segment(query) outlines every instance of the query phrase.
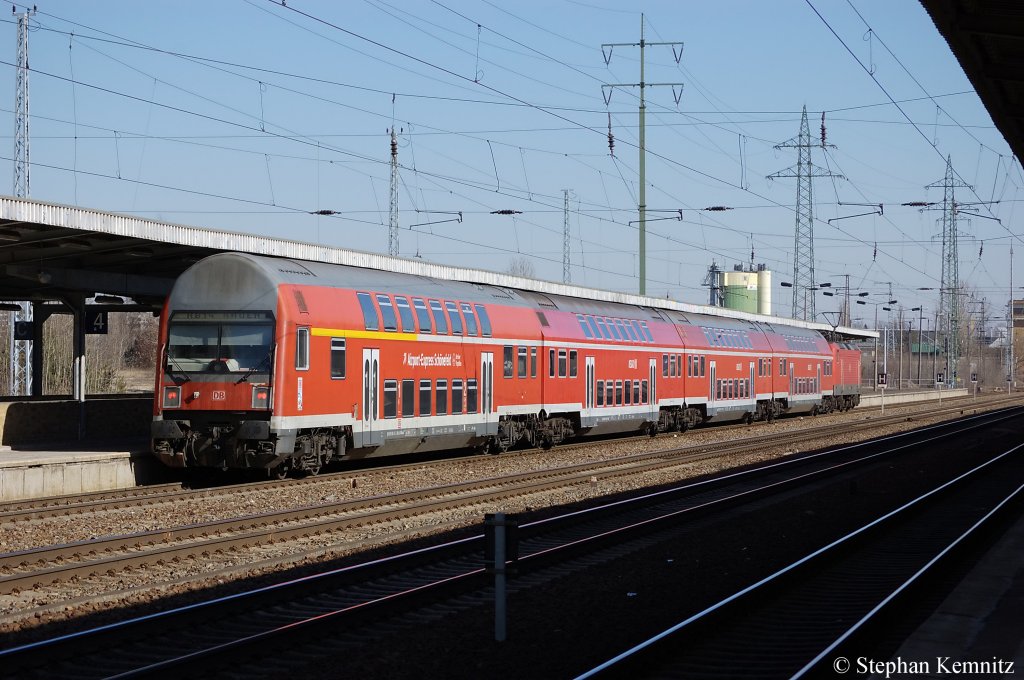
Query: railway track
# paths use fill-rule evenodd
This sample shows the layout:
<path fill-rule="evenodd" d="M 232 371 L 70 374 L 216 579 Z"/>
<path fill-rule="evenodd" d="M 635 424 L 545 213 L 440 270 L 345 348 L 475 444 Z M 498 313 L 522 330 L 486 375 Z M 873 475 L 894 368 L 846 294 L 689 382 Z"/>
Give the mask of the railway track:
<path fill-rule="evenodd" d="M 72 672 L 81 677 L 140 672 L 211 673 L 230 672 L 240 677 L 250 672 L 273 675 L 308 657 L 311 646 L 337 653 L 345 648 L 353 650 L 375 634 L 373 628 L 398 610 L 406 612 L 438 597 L 445 599 L 444 611 L 475 606 L 487 599 L 485 576 L 480 563 L 481 538 L 475 536 L 411 554 L 342 569 L 204 603 L 0 652 L 0 664 L 19 673 L 57 677 Z M 537 582 L 549 568 L 564 574 L 567 561 L 593 562 L 595 553 L 622 554 L 637 550 L 636 541 L 649 544 L 660 531 L 677 532 L 685 517 L 700 517 L 743 503 L 757 503 L 774 494 L 785 496 L 804 486 L 874 467 L 885 474 L 901 456 L 934 447 L 938 441 L 1020 417 L 1020 408 L 923 428 L 924 432 L 899 434 L 869 443 L 845 446 L 837 450 L 787 460 L 665 490 L 637 499 L 522 525 L 518 582 Z M 991 478 L 1006 481 L 1005 470 Z M 1021 457 L 1004 456 L 1017 464 Z M 268 659 L 266 649 L 276 650 Z"/>
<path fill-rule="evenodd" d="M 1013 516 L 1024 508 L 1024 442 L 997 448 L 984 461 L 952 479 L 938 485 L 807 554 L 583 674 L 578 678 L 629 678 L 641 675 L 668 678 L 719 678 L 723 677 L 802 678 L 853 672 L 860 675 L 852 659 L 889 659 L 886 650 L 864 657 L 892 627 L 889 617 L 898 618 L 903 608 L 922 595 L 914 591 L 948 567 L 959 549 L 972 556 L 970 541 L 988 545 L 982 535 L 1006 515 Z"/>
<path fill-rule="evenodd" d="M 0 504 L 0 524 L 76 515 L 168 503 L 191 499 L 234 495 L 304 485 L 315 486 L 350 477 L 355 473 L 372 474 L 376 471 L 384 471 L 388 474 L 399 474 L 452 463 L 451 457 L 436 460 L 415 462 L 374 468 L 349 468 L 312 477 L 281 480 L 267 480 L 196 489 L 185 488 L 179 483 L 173 483 L 70 495 L 20 500 Z M 921 406 L 921 416 L 929 418 L 958 413 L 964 409 L 966 397 L 955 400 L 947 400 L 947 404 L 939 408 L 930 403 Z M 1019 402 L 1017 397 L 998 397 L 977 402 L 970 402 L 970 408 L 989 408 Z M 898 415 L 874 417 L 873 422 L 880 427 L 916 416 L 903 413 Z M 602 445 L 601 442 L 586 441 L 559 446 L 561 451 Z M 545 455 L 537 449 L 507 451 L 502 457 Z M 461 456 L 458 461 L 467 463 L 494 459 L 490 454 Z M 719 426 L 714 431 L 727 432 L 750 427 L 740 424 Z M 851 417 L 879 412 L 878 407 L 867 407 L 852 412 Z M 646 434 L 613 440 L 618 442 L 647 439 Z M 826 431 L 835 426 L 819 426 L 816 431 Z M 693 447 L 705 447 L 704 443 Z"/>
<path fill-rule="evenodd" d="M 389 495 L 323 503 L 303 507 L 180 526 L 0 554 L 0 594 L 10 594 L 134 568 L 156 567 L 164 563 L 224 554 L 233 550 L 303 539 L 319 535 L 373 525 L 391 524 L 433 512 L 473 507 L 580 485 L 594 484 L 618 477 L 636 476 L 717 457 L 748 453 L 781 443 L 790 447 L 822 438 L 824 429 L 834 435 L 835 426 L 764 434 L 738 440 L 665 449 L 652 452 L 418 490 Z M 872 432 L 885 425 L 906 420 L 904 415 L 846 423 L 843 433 Z M 240 493 L 237 486 L 218 493 Z"/>

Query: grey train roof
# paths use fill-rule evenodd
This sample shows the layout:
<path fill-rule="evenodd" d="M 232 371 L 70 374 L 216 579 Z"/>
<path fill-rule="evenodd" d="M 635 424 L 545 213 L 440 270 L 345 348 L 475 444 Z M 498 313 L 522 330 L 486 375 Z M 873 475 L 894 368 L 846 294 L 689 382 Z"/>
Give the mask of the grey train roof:
<path fill-rule="evenodd" d="M 313 285 L 460 300 L 470 302 L 497 302 L 507 305 L 535 308 L 552 306 L 562 311 L 632 317 L 644 319 L 660 316 L 652 310 L 658 309 L 670 319 L 679 320 L 680 312 L 690 324 L 743 328 L 752 322 L 818 331 L 834 331 L 847 336 L 864 338 L 877 337 L 876 332 L 771 316 L 758 315 L 722 308 L 535 280 L 499 273 L 445 266 L 380 255 L 347 251 L 354 256 L 363 255 L 366 259 L 354 258 L 365 266 L 348 262 L 346 267 L 324 262 L 262 256 L 246 253 L 221 253 L 204 258 L 184 272 L 176 283 L 169 299 L 171 309 L 209 309 L 212 299 L 221 307 L 244 309 L 276 309 L 277 286 L 284 284 Z M 367 264 L 395 265 L 395 271 L 372 267 Z"/>

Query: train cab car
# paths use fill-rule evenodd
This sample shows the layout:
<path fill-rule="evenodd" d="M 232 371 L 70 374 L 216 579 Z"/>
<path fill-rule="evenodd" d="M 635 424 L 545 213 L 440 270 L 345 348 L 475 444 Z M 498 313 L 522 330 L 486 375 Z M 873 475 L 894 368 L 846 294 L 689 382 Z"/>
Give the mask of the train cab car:
<path fill-rule="evenodd" d="M 506 449 L 517 445 L 550 446 L 576 436 L 626 432 L 683 430 L 708 421 L 771 419 L 782 413 L 820 412 L 858 403 L 859 352 L 842 343 L 830 345 L 815 326 L 617 294 L 537 282 L 534 289 L 512 288 L 504 275 L 473 272 L 476 282 L 457 280 L 447 267 L 395 260 L 385 262 L 399 271 L 223 252 L 195 263 L 176 281 L 162 315 L 152 433 L 153 454 L 171 467 L 263 469 L 281 475 L 293 470 L 314 473 L 333 460 L 471 447 Z"/>

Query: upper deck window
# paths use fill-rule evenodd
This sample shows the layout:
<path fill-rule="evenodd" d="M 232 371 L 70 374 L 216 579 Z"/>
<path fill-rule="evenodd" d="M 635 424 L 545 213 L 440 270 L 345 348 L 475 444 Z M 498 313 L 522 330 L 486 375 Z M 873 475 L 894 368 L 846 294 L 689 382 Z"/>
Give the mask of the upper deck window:
<path fill-rule="evenodd" d="M 468 303 L 461 303 L 460 305 L 466 325 L 466 334 L 470 336 L 477 336 L 478 334 L 476 321 L 472 306 Z"/>
<path fill-rule="evenodd" d="M 412 311 L 407 298 L 403 296 L 395 296 L 395 303 L 402 325 L 402 331 L 408 333 L 414 333 L 416 330 Z"/>
<path fill-rule="evenodd" d="M 435 325 L 437 329 L 437 333 L 447 335 L 448 333 L 448 327 L 440 301 L 434 300 L 430 300 L 429 303 Z"/>
<path fill-rule="evenodd" d="M 364 292 L 357 292 L 357 296 L 362 313 L 364 317 L 364 326 L 366 330 L 378 330 L 380 326 L 378 314 L 375 306 L 369 294 Z"/>
<path fill-rule="evenodd" d="M 480 304 L 475 304 L 474 306 L 480 321 L 481 330 L 484 337 L 490 337 L 492 333 L 490 320 L 484 306 Z"/>
<path fill-rule="evenodd" d="M 424 300 L 417 298 L 413 298 L 413 304 L 419 326 L 419 333 L 432 333 L 432 328 L 431 319 Z"/>
<path fill-rule="evenodd" d="M 463 333 L 462 322 L 456 302 L 446 301 L 445 304 L 450 322 L 453 335 L 462 335 Z"/>
<path fill-rule="evenodd" d="M 377 294 L 376 297 L 382 313 L 384 329 L 387 331 L 397 331 L 397 320 L 390 296 L 383 294 Z"/>

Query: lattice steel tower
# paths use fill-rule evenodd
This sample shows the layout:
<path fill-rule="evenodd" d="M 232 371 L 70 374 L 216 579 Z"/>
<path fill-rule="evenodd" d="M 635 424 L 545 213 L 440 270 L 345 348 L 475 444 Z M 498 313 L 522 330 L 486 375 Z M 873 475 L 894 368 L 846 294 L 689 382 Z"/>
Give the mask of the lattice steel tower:
<path fill-rule="evenodd" d="M 797 165 L 770 175 L 768 179 L 793 177 L 797 179 L 797 194 L 795 214 L 795 231 L 793 265 L 793 318 L 813 321 L 815 316 L 815 286 L 813 229 L 814 225 L 813 206 L 813 177 L 830 177 L 843 178 L 843 176 L 814 167 L 811 157 L 811 143 L 806 105 L 802 113 L 800 132 L 798 137 L 778 145 L 775 149 L 798 148 L 798 161 Z M 824 138 L 819 144 L 824 148 Z"/>
<path fill-rule="evenodd" d="M 955 188 L 973 188 L 955 177 L 951 162 L 951 157 L 947 155 L 947 165 L 944 179 L 927 185 L 926 188 L 944 188 L 944 195 L 942 213 L 942 271 L 939 308 L 939 317 L 942 321 L 946 337 L 946 353 L 945 374 L 947 380 L 954 380 L 958 365 L 960 347 L 961 313 L 959 297 L 960 291 L 958 276 L 958 234 L 956 225 L 959 218 L 959 207 L 955 199 Z"/>
<path fill-rule="evenodd" d="M 15 125 L 13 191 L 15 197 L 23 198 L 30 196 L 29 107 L 29 66 L 28 51 L 29 19 L 35 13 L 34 9 L 17 15 L 16 80 Z M 10 386 L 12 395 L 29 395 L 32 390 L 31 359 L 32 346 L 30 342 L 16 340 L 15 328 L 17 322 L 30 322 L 32 318 L 32 305 L 27 302 L 21 302 L 19 311 L 14 312 L 10 330 Z"/>
<path fill-rule="evenodd" d="M 389 235 L 389 255 L 396 257 L 399 253 L 399 195 L 398 156 L 398 145 L 395 131 L 393 127 L 390 132 L 391 165 L 390 192 Z"/>

